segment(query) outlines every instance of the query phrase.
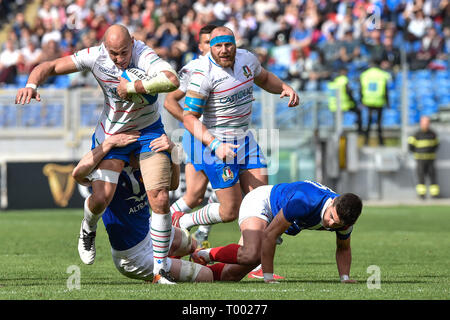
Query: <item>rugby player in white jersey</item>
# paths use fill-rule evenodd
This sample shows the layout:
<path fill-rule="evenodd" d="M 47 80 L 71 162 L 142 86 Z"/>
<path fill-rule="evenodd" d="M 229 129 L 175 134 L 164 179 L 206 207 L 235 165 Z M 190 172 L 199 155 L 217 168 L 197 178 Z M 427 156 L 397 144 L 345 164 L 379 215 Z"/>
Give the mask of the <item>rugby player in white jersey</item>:
<path fill-rule="evenodd" d="M 45 82 L 48 77 L 87 70 L 92 72 L 104 92 L 104 107 L 92 139 L 92 148 L 98 146 L 107 136 L 132 130 L 140 131 L 140 135 L 137 141 L 125 147 L 112 149 L 99 164 L 96 170 L 92 172 L 92 195 L 86 199 L 84 209 L 84 218 L 81 225 L 78 249 L 80 257 L 85 264 L 93 264 L 95 256 L 95 232 L 98 221 L 113 197 L 120 173 L 133 153 L 138 156 L 146 190 L 153 213 L 152 220 L 154 228 L 159 231 L 155 236 L 170 239 L 171 229 L 168 189 L 170 184 L 170 155 L 166 153 L 156 153 L 151 151 L 150 142 L 165 132 L 158 109 L 157 94 L 161 92 L 169 92 L 174 90 L 180 85 L 176 73 L 168 63 L 159 58 L 153 50 L 140 41 L 133 39 L 126 28 L 120 25 L 113 25 L 105 31 L 104 41 L 100 45 L 84 49 L 72 55 L 43 63 L 34 68 L 29 77 L 26 86 L 18 91 L 15 102 L 19 104 L 29 103 L 31 99 L 42 100 L 36 88 Z M 155 255 L 154 271 L 156 282 L 163 278 L 167 270 L 168 241 L 159 251 L 159 256 Z M 124 70 L 132 67 L 142 69 L 150 76 L 150 80 L 128 82 L 121 76 Z M 144 105 L 131 102 L 129 95 L 135 93 L 143 93 L 154 95 L 151 103 Z"/>
<path fill-rule="evenodd" d="M 233 32 L 225 27 L 217 27 L 212 31 L 210 41 L 210 52 L 197 65 L 197 70 L 192 74 L 185 98 L 183 122 L 185 127 L 196 139 L 191 146 L 194 154 L 192 161 L 201 166 L 211 183 L 220 203 L 213 203 L 191 213 L 176 212 L 172 214 L 173 224 L 188 229 L 196 225 L 229 222 L 237 219 L 242 198 L 242 192 L 245 194 L 257 187 L 268 183 L 266 163 L 259 147 L 248 128 L 250 122 L 253 97 L 253 83 L 269 92 L 289 97 L 288 106 L 293 108 L 299 104 L 299 97 L 293 89 L 273 74 L 261 67 L 257 57 L 247 50 L 237 49 Z M 202 122 L 198 119 L 203 115 Z"/>
<path fill-rule="evenodd" d="M 203 201 L 209 180 L 201 167 L 191 161 L 191 143 L 195 137 L 186 129 L 183 136 L 183 147 L 187 153 L 187 157 L 185 167 L 186 193 L 172 204 L 170 208 L 172 213 L 176 211 L 187 212 L 191 212 L 193 208 L 199 206 Z M 199 30 L 199 39 L 198 48 L 201 54 L 197 59 L 192 60 L 179 71 L 179 77 L 180 85 L 178 89 L 167 94 L 164 102 L 164 106 L 178 121 L 183 122 L 183 109 L 178 102 L 185 97 L 186 92 L 192 73 L 196 71 L 198 62 L 209 52 L 209 45 L 210 33 L 217 26 L 213 25 L 206 25 Z M 208 240 L 208 236 L 212 225 L 200 225 L 194 236 L 200 245 L 205 246 L 209 246 Z M 212 193 L 208 200 L 208 203 L 218 202 L 216 195 Z"/>

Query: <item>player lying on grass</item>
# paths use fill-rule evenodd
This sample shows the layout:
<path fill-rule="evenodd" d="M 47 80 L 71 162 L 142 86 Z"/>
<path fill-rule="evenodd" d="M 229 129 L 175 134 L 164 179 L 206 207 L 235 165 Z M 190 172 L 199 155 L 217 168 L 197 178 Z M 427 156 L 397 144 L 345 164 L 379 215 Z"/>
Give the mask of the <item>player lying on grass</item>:
<path fill-rule="evenodd" d="M 244 245 L 232 244 L 223 247 L 200 249 L 191 255 L 193 261 L 204 264 L 213 261 L 219 261 L 225 263 L 237 263 L 243 265 L 257 265 L 261 260 L 263 280 L 268 283 L 274 283 L 274 257 L 277 240 L 284 233 L 291 235 L 297 235 L 303 229 L 335 231 L 336 235 L 336 261 L 341 282 L 349 283 L 357 282 L 349 278 L 350 273 L 351 259 L 350 237 L 353 227 L 362 210 L 362 201 L 358 196 L 352 193 L 338 194 L 328 188 L 316 182 L 308 181 L 291 182 L 259 187 L 247 194 L 241 205 L 239 215 L 239 223 Z"/>
<path fill-rule="evenodd" d="M 249 267 L 245 266 L 218 264 L 206 267 L 184 260 L 168 258 L 169 274 L 164 278 L 159 275 L 153 276 L 153 242 L 170 242 L 169 256 L 183 256 L 192 253 L 197 246 L 196 240 L 191 237 L 187 231 L 174 227 L 169 238 L 160 237 L 152 241 L 151 233 L 159 232 L 152 228 L 148 201 L 137 161 L 133 156 L 130 166 L 126 166 L 120 174 L 115 194 L 102 217 L 112 249 L 112 255 L 114 263 L 119 272 L 130 278 L 145 280 L 162 283 L 166 281 L 170 284 L 175 281 L 188 282 L 199 281 L 228 280 L 237 281 L 249 271 Z M 73 171 L 73 176 L 79 184 L 90 186 L 90 174 L 107 153 L 114 147 L 122 147 L 134 142 L 139 136 L 138 132 L 134 131 L 110 136 L 102 143 L 84 156 Z M 162 136 L 152 141 L 151 147 L 154 152 L 168 151 L 173 153 L 174 144 L 166 135 Z M 179 166 L 172 162 L 173 175 L 171 181 L 171 189 L 177 189 L 179 180 Z M 90 240 L 95 242 L 95 234 L 90 236 Z"/>

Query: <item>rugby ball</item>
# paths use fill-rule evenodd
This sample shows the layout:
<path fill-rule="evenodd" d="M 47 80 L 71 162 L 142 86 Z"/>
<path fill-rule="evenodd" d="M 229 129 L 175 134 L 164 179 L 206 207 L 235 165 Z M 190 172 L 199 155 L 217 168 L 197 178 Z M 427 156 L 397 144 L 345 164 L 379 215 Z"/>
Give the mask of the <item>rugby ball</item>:
<path fill-rule="evenodd" d="M 150 78 L 143 70 L 136 68 L 129 68 L 125 70 L 124 70 L 121 76 L 130 82 L 138 80 L 150 80 Z M 135 103 L 144 105 L 151 104 L 155 103 L 158 97 L 158 95 L 142 94 L 137 93 L 135 94 L 131 94 L 131 100 Z"/>

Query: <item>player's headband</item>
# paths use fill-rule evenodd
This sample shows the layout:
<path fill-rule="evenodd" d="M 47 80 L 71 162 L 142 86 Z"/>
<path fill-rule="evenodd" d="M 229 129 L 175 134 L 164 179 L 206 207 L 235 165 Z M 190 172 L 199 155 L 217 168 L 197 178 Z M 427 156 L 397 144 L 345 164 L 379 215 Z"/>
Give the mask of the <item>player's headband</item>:
<path fill-rule="evenodd" d="M 232 35 L 220 35 L 222 36 L 217 36 L 210 40 L 210 46 L 213 46 L 218 43 L 231 42 L 229 43 L 235 44 L 235 37 Z"/>

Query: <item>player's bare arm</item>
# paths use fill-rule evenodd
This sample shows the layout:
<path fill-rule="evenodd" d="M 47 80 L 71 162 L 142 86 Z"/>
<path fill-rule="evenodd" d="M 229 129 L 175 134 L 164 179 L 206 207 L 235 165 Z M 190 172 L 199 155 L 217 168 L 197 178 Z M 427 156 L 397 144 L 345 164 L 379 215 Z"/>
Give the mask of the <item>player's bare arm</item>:
<path fill-rule="evenodd" d="M 89 152 L 82 158 L 74 169 L 72 173 L 73 178 L 80 184 L 85 185 L 89 185 L 89 182 L 86 178 L 95 168 L 102 160 L 107 153 L 112 149 L 116 147 L 123 147 L 128 145 L 134 142 L 139 138 L 140 134 L 137 130 L 124 133 L 120 133 L 107 137 L 105 141 Z"/>
<path fill-rule="evenodd" d="M 47 78 L 51 76 L 67 74 L 77 72 L 79 71 L 69 55 L 65 57 L 56 59 L 56 60 L 44 62 L 35 67 L 32 71 L 28 79 L 26 87 L 19 90 L 16 96 L 15 103 L 18 104 L 26 104 L 30 103 L 31 99 L 36 99 L 37 101 L 41 101 L 40 95 L 37 91 L 37 87 L 45 82 Z"/>
<path fill-rule="evenodd" d="M 274 267 L 274 258 L 276 247 L 278 237 L 282 235 L 291 225 L 291 223 L 285 219 L 282 209 L 273 220 L 267 227 L 263 232 L 261 250 L 261 261 L 264 277 L 265 283 L 270 283 L 277 282 L 273 279 Z"/>
<path fill-rule="evenodd" d="M 299 97 L 295 90 L 280 79 L 272 73 L 261 67 L 261 72 L 254 80 L 255 84 L 267 91 L 274 94 L 280 94 L 280 98 L 289 97 L 288 107 L 294 107 L 298 105 L 300 101 Z"/>
<path fill-rule="evenodd" d="M 339 274 L 342 283 L 356 283 L 357 281 L 349 278 L 351 263 L 352 257 L 351 253 L 350 238 L 343 240 L 336 238 L 336 261 Z"/>
<path fill-rule="evenodd" d="M 180 106 L 179 101 L 185 96 L 185 92 L 179 89 L 176 90 L 168 93 L 167 94 L 164 102 L 164 106 L 167 111 L 180 122 L 183 122 L 183 108 Z"/>
<path fill-rule="evenodd" d="M 188 91 L 186 95 L 183 119 L 183 123 L 186 129 L 191 132 L 193 136 L 214 151 L 216 156 L 220 159 L 233 158 L 236 156 L 234 149 L 240 146 L 228 143 L 222 143 L 212 135 L 199 119 L 203 112 L 203 109 L 206 104 L 206 97 L 192 91 Z"/>

